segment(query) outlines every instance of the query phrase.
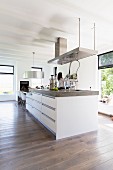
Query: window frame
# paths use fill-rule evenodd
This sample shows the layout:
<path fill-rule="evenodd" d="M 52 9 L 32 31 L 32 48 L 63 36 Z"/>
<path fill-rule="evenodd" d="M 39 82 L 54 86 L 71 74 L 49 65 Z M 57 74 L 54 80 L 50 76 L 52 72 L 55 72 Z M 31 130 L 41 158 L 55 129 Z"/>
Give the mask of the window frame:
<path fill-rule="evenodd" d="M 0 65 L 0 67 L 3 66 L 8 67 L 12 67 L 13 69 L 13 73 L 0 72 L 0 74 L 9 74 L 14 75 L 14 66 L 12 65 Z"/>
<path fill-rule="evenodd" d="M 113 54 L 113 50 L 111 51 L 109 51 L 98 55 L 98 71 L 99 69 L 112 68 L 113 66 L 113 64 L 106 65 L 102 66 L 99 66 L 99 58 L 101 55 L 108 54 L 112 52 Z"/>
<path fill-rule="evenodd" d="M 31 69 L 37 69 L 37 71 L 40 70 L 42 71 L 42 68 L 40 67 L 31 67 Z"/>
<path fill-rule="evenodd" d="M 0 64 L 0 68 L 2 66 L 8 67 L 12 67 L 13 71 L 12 69 L 13 72 L 11 73 L 10 71 L 9 73 L 5 72 L 0 72 L 0 75 L 12 75 L 13 77 L 13 86 L 12 90 L 13 90 L 11 95 L 14 94 L 14 65 L 8 65 Z M 6 95 L 4 93 L 2 94 L 0 94 L 0 97 L 2 95 Z M 11 94 L 6 94 L 9 95 Z"/>

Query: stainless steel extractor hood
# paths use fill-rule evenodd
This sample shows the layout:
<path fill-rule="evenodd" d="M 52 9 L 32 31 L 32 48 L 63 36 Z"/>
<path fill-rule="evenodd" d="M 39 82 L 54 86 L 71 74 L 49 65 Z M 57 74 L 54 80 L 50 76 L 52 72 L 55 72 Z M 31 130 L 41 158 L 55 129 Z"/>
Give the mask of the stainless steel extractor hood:
<path fill-rule="evenodd" d="M 60 64 L 61 65 L 72 62 L 72 61 L 79 60 L 84 58 L 89 57 L 93 55 L 95 55 L 99 52 L 98 51 L 85 48 L 79 47 L 77 48 L 72 50 L 59 56 L 54 58 L 54 59 L 49 60 L 48 63 Z"/>
<path fill-rule="evenodd" d="M 67 48 L 67 43 L 66 45 L 67 41 L 66 40 L 62 38 L 58 38 L 56 43 L 55 44 L 55 58 L 48 61 L 48 63 L 58 64 L 62 65 L 68 63 L 78 60 L 98 54 L 98 51 L 95 50 L 95 22 L 94 25 L 94 50 L 80 47 L 80 17 L 79 20 L 79 47 L 76 48 L 68 52 L 66 52 Z M 61 53 L 62 51 L 63 53 L 63 54 Z M 63 51 L 62 49 L 63 47 Z M 64 51 L 65 49 L 65 53 Z"/>
<path fill-rule="evenodd" d="M 44 78 L 44 72 L 40 71 L 25 71 L 23 75 L 23 78 L 28 79 L 33 78 L 37 79 L 41 79 Z"/>

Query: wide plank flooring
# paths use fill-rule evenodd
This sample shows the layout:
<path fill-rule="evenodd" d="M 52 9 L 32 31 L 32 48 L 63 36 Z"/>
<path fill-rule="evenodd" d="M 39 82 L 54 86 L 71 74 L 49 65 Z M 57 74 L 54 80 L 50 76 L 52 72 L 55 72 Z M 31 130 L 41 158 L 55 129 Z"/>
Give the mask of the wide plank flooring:
<path fill-rule="evenodd" d="M 113 122 L 109 118 L 99 114 L 99 128 L 98 132 L 93 132 L 56 141 L 54 136 L 39 123 L 34 120 L 24 109 L 16 104 L 16 102 L 0 102 L 0 170 L 41 170 L 39 169 L 48 170 L 113 170 Z M 84 119 L 85 122 L 85 116 Z"/>

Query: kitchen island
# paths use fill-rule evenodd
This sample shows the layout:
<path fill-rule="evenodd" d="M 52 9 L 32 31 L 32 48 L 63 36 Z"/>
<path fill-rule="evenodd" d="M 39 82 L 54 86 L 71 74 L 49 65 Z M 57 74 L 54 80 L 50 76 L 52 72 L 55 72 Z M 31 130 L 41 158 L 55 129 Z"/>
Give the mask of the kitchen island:
<path fill-rule="evenodd" d="M 56 136 L 56 139 L 60 139 L 84 133 L 97 130 L 98 128 L 98 91 L 84 90 L 62 90 L 58 91 L 44 90 L 40 90 L 34 89 L 34 90 L 26 95 L 26 109 L 37 119 Z"/>

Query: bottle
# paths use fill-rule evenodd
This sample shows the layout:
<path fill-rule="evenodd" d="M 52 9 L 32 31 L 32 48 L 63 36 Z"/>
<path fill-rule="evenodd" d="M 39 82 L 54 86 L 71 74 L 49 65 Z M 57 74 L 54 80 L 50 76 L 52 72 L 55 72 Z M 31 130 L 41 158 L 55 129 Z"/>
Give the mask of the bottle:
<path fill-rule="evenodd" d="M 55 84 L 54 75 L 51 75 L 50 84 L 50 89 L 51 91 L 54 87 L 55 89 Z"/>
<path fill-rule="evenodd" d="M 55 75 L 55 89 L 57 86 L 57 75 Z"/>
<path fill-rule="evenodd" d="M 69 78 L 65 78 L 64 81 L 64 85 L 65 89 L 69 89 L 70 87 L 70 83 Z"/>

